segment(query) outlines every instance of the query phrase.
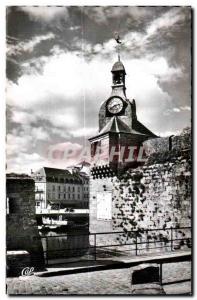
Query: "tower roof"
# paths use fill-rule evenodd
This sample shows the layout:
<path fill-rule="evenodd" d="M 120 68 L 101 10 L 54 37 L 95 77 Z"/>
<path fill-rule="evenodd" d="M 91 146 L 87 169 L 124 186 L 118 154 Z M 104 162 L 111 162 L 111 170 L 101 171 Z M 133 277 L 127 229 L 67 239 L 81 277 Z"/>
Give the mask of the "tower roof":
<path fill-rule="evenodd" d="M 157 138 L 158 136 L 153 133 L 141 123 L 137 120 L 138 119 L 132 121 L 132 126 L 131 130 L 118 116 L 113 116 L 109 121 L 103 128 L 96 137 L 97 137 L 99 137 L 106 134 L 107 133 L 124 133 L 137 135 L 146 138 L 144 139 L 148 139 Z M 88 140 L 90 141 L 95 138 L 95 137 L 91 138 Z"/>
<path fill-rule="evenodd" d="M 136 119 L 134 119 L 132 123 L 132 129 L 133 133 L 134 131 L 138 134 L 147 136 L 149 139 L 154 138 L 155 138 L 159 137 L 152 132 L 146 127 Z"/>
<path fill-rule="evenodd" d="M 120 133 L 121 132 L 127 133 L 131 133 L 130 129 L 124 122 L 119 119 L 119 117 L 113 116 L 113 117 L 105 126 L 100 132 L 99 134 L 101 135 L 108 132 Z"/>
<path fill-rule="evenodd" d="M 116 62 L 115 62 L 112 68 L 111 72 L 120 71 L 124 71 L 125 73 L 125 69 L 123 64 L 120 60 Z"/>

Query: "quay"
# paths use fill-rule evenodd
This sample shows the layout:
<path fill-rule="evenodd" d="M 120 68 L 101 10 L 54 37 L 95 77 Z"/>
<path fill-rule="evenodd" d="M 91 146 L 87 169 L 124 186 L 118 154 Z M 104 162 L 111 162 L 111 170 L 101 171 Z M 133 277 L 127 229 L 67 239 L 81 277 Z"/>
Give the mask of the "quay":
<path fill-rule="evenodd" d="M 105 261 L 98 258 L 96 262 L 88 262 L 75 263 L 57 268 L 49 268 L 44 272 L 39 272 L 31 276 L 25 278 L 21 277 L 17 278 L 7 278 L 7 293 L 10 295 L 66 295 L 96 295 L 100 294 L 105 295 L 131 295 L 131 287 L 130 280 L 132 267 L 138 264 L 145 263 L 157 263 L 162 264 L 162 285 L 167 295 L 173 295 L 177 294 L 182 295 L 190 295 L 192 291 L 191 286 L 191 262 L 192 256 L 190 251 L 177 251 L 174 253 L 163 253 L 152 255 L 135 257 L 128 259 L 123 258 L 118 261 Z"/>

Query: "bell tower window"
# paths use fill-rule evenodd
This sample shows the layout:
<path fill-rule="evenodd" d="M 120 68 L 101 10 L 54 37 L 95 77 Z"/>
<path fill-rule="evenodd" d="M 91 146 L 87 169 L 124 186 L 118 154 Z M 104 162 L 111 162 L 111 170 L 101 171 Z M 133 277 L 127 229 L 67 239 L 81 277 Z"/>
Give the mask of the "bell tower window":
<path fill-rule="evenodd" d="M 125 80 L 126 74 L 125 69 L 123 64 L 119 59 L 113 66 L 111 71 L 112 73 L 112 93 L 114 93 L 114 92 L 120 96 L 121 93 L 123 95 L 121 96 L 126 96 L 125 91 L 126 89 L 125 84 Z"/>
<path fill-rule="evenodd" d="M 123 78 L 124 77 L 123 74 L 118 72 L 119 73 L 114 73 L 113 76 L 113 84 L 123 84 L 124 83 Z"/>

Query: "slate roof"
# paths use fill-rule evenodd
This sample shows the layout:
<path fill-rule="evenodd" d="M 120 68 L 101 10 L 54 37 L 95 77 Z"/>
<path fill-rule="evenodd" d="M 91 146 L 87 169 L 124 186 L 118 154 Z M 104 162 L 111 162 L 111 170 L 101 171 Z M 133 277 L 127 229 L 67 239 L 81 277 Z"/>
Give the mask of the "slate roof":
<path fill-rule="evenodd" d="M 29 181 L 29 179 L 32 180 L 32 179 L 29 175 L 25 174 L 10 173 L 7 173 L 6 175 L 6 179 L 15 179 L 24 180 L 28 179 Z"/>
<path fill-rule="evenodd" d="M 107 133 L 124 133 L 140 135 L 150 139 L 150 138 L 154 138 L 159 137 L 153 133 L 141 123 L 136 119 L 133 119 L 132 122 L 132 129 L 131 129 L 117 116 L 113 116 L 110 120 L 99 133 L 96 137 L 98 137 L 103 135 Z M 95 137 L 89 139 L 90 141 L 95 138 Z"/>
<path fill-rule="evenodd" d="M 71 174 L 68 170 L 63 169 L 51 168 L 47 167 L 43 167 L 47 178 L 57 177 L 61 177 L 69 179 L 81 179 L 81 178 L 80 174 L 76 173 Z"/>
<path fill-rule="evenodd" d="M 125 73 L 125 69 L 123 63 L 121 61 L 117 61 L 117 63 L 116 61 L 112 68 L 111 72 L 118 71 L 124 71 Z"/>
<path fill-rule="evenodd" d="M 135 118 L 132 122 L 132 132 L 134 133 L 135 130 L 137 133 L 138 134 L 149 136 L 150 138 L 154 138 L 159 137 L 152 132 L 136 119 Z"/>
<path fill-rule="evenodd" d="M 120 119 L 118 118 L 120 117 L 113 116 L 112 118 L 99 133 L 100 135 L 108 132 L 121 133 L 131 133 L 131 131 L 129 127 Z"/>
<path fill-rule="evenodd" d="M 53 175 L 60 176 L 69 176 L 72 174 L 67 170 L 54 168 L 44 167 L 44 169 L 46 176 L 55 176 Z"/>

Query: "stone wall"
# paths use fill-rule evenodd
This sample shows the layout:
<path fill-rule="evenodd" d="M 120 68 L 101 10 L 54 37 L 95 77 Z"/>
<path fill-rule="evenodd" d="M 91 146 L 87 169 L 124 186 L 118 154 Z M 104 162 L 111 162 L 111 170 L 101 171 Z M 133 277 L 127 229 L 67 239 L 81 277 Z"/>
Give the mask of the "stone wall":
<path fill-rule="evenodd" d="M 90 204 L 89 208 L 90 212 L 89 219 L 90 228 L 90 232 L 107 232 L 112 230 L 112 219 L 110 220 L 102 220 L 97 218 L 97 193 L 101 192 L 112 191 L 113 185 L 113 181 L 115 177 L 111 178 L 107 178 L 99 179 L 93 180 L 95 179 L 91 179 L 90 190 Z"/>
<path fill-rule="evenodd" d="M 124 175 L 122 179 L 116 179 L 116 189 L 113 195 L 113 230 L 122 230 L 125 232 L 121 237 L 121 242 L 124 242 L 127 237 L 128 231 L 134 230 L 138 230 L 139 234 L 139 237 L 144 237 L 144 230 L 160 228 L 164 229 L 172 227 L 177 229 L 175 233 L 176 237 L 179 238 L 190 236 L 189 230 L 179 230 L 180 227 L 191 226 L 191 166 L 186 158 L 178 157 L 175 161 L 162 164 L 155 164 L 142 167 L 144 168 L 129 171 Z M 153 234 L 149 231 L 149 240 L 152 241 L 153 239 L 158 240 L 160 235 L 166 241 L 170 239 L 170 231 L 163 230 Z"/>
<path fill-rule="evenodd" d="M 91 180 L 90 207 L 90 231 L 98 232 L 99 231 L 124 231 L 121 235 L 115 238 L 123 245 L 129 237 L 128 231 L 137 230 L 139 239 L 146 240 L 151 242 L 161 240 L 165 243 L 170 239 L 171 230 L 164 230 L 167 228 L 174 227 L 178 229 L 173 232 L 175 238 L 189 238 L 184 243 L 190 245 L 189 239 L 191 231 L 179 229 L 181 227 L 191 226 L 191 196 L 192 182 L 191 173 L 192 169 L 191 162 L 190 142 L 191 134 L 188 128 L 179 136 L 173 136 L 171 151 L 169 151 L 168 139 L 164 137 L 162 146 L 162 139 L 158 142 L 156 138 L 152 143 L 154 150 L 150 155 L 144 166 L 129 170 L 120 177 L 107 178 Z M 96 216 L 96 196 L 98 191 L 103 191 L 107 190 L 111 190 L 112 196 L 112 221 L 97 220 Z M 154 233 L 150 229 L 162 228 L 163 230 Z M 131 234 L 130 238 L 135 238 Z M 150 232 L 146 233 L 148 228 Z"/>
<path fill-rule="evenodd" d="M 44 266 L 43 248 L 39 236 L 35 214 L 35 188 L 33 179 L 27 177 L 7 176 L 6 184 L 7 202 L 6 230 L 6 238 L 7 250 L 27 250 L 30 254 L 32 267 L 33 265 L 36 270 L 42 270 Z"/>
<path fill-rule="evenodd" d="M 177 150 L 179 151 L 192 148 L 191 147 L 191 129 L 190 127 L 186 127 L 179 135 L 173 135 L 166 137 L 162 137 L 154 139 L 149 140 L 145 142 L 144 143 L 144 147 L 148 149 L 146 150 L 149 150 L 150 154 L 157 152 L 158 153 L 162 153 L 167 152 L 173 150 Z"/>

